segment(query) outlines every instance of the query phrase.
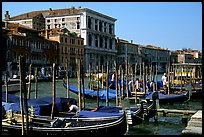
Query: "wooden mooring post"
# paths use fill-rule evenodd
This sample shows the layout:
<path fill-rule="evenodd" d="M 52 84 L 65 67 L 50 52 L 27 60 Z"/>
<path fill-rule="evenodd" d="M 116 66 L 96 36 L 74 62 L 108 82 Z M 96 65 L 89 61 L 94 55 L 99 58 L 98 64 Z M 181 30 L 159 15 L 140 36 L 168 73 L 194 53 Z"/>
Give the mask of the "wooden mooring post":
<path fill-rule="evenodd" d="M 118 62 L 114 61 L 115 72 L 116 86 L 116 105 L 117 107 L 119 102 L 118 101 L 118 76 L 117 63 Z"/>
<path fill-rule="evenodd" d="M 6 103 L 8 103 L 8 71 L 6 71 L 5 74 L 4 83 L 5 81 L 6 93 Z"/>
<path fill-rule="evenodd" d="M 82 108 L 81 99 L 81 68 L 80 70 L 81 66 L 81 62 L 80 59 L 76 59 L 77 71 L 78 87 L 78 102 L 79 106 L 79 110 L 80 112 Z"/>
<path fill-rule="evenodd" d="M 108 94 L 109 90 L 108 92 L 109 88 L 108 84 L 109 80 L 109 64 L 107 60 L 107 70 L 106 74 L 107 72 L 106 77 L 107 75 L 106 80 L 106 106 L 109 106 L 109 99 Z"/>
<path fill-rule="evenodd" d="M 35 68 L 35 98 L 37 98 L 38 86 L 38 75 L 37 68 Z"/>
<path fill-rule="evenodd" d="M 84 110 L 85 106 L 85 92 L 84 79 L 84 63 L 82 59 L 81 61 L 81 78 L 82 92 L 82 107 Z"/>
<path fill-rule="evenodd" d="M 97 64 L 96 68 L 97 80 L 98 78 L 97 83 L 97 98 L 96 103 L 97 101 L 97 107 L 99 107 L 99 68 Z"/>
<path fill-rule="evenodd" d="M 26 79 L 25 63 L 25 57 L 21 56 L 19 56 L 19 64 L 20 80 L 20 108 L 21 112 L 22 124 L 22 135 L 28 135 L 29 124 L 28 119 L 28 109 L 27 98 L 26 81 L 25 77 Z M 24 124 L 25 126 L 24 121 L 24 111 L 25 109 L 26 125 L 26 129 L 25 131 Z M 22 98 L 22 94 L 24 94 L 24 98 Z"/>
<path fill-rule="evenodd" d="M 55 79 L 56 75 L 55 70 L 55 63 L 53 63 L 53 69 L 52 82 L 52 106 L 51 115 L 51 119 L 54 119 L 54 108 L 55 104 L 56 92 L 56 84 Z"/>
<path fill-rule="evenodd" d="M 30 64 L 29 69 L 29 75 L 28 88 L 28 99 L 30 99 L 31 85 L 31 80 L 32 68 L 32 64 Z"/>
<path fill-rule="evenodd" d="M 67 57 L 66 64 L 66 76 L 67 88 L 66 87 L 67 94 L 67 98 L 70 98 L 69 83 L 69 59 Z"/>

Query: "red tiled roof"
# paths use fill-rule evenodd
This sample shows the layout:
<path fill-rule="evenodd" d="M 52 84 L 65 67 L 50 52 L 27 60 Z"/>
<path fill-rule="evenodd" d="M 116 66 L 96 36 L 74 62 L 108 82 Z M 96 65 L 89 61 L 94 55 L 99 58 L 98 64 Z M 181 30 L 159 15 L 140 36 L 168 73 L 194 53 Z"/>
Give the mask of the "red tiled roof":
<path fill-rule="evenodd" d="M 25 19 L 29 19 L 34 17 L 42 13 L 44 17 L 58 16 L 69 15 L 74 13 L 75 14 L 79 13 L 81 10 L 82 9 L 68 8 L 64 8 L 66 9 L 62 9 L 50 10 L 52 9 L 46 10 L 34 11 L 23 14 L 16 16 L 10 18 L 9 20 L 16 20 Z"/>
<path fill-rule="evenodd" d="M 8 21 L 8 26 L 7 24 L 8 29 L 15 27 L 18 27 L 27 29 L 31 30 L 36 31 L 36 30 L 24 25 L 17 23 L 9 23 Z"/>

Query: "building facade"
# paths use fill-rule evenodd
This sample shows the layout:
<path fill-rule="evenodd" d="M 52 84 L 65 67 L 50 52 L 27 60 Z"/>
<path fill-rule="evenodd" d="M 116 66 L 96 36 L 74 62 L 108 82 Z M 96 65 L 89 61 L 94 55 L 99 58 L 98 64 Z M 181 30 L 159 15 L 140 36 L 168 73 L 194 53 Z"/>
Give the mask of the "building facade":
<path fill-rule="evenodd" d="M 59 70 L 61 71 L 66 70 L 67 59 L 68 59 L 69 65 L 69 69 L 72 75 L 72 76 L 76 76 L 76 59 L 84 60 L 84 39 L 80 37 L 74 36 L 70 36 L 67 32 L 66 34 L 66 29 L 57 29 L 58 31 L 52 29 L 50 32 L 49 37 L 50 40 L 58 41 L 59 43 L 58 58 L 58 62 Z"/>
<path fill-rule="evenodd" d="M 6 21 L 11 22 L 17 22 L 21 24 L 26 22 L 27 24 L 29 18 L 29 22 L 27 25 L 34 29 L 34 21 L 37 26 L 35 19 L 40 18 L 42 22 L 44 20 L 45 27 L 40 29 L 66 28 L 71 32 L 76 32 L 78 36 L 83 38 L 85 47 L 84 54 L 84 60 L 85 70 L 88 71 L 90 63 L 95 69 L 98 64 L 100 70 L 101 70 L 101 66 L 106 64 L 107 61 L 111 61 L 115 60 L 116 55 L 115 42 L 115 23 L 116 19 L 106 15 L 97 12 L 87 8 L 83 8 L 79 7 L 80 8 L 70 7 L 72 8 L 62 9 L 52 10 L 51 8 L 48 10 L 35 11 L 27 13 L 17 16 L 11 18 L 6 11 L 5 17 Z M 111 69 L 113 66 L 111 63 Z"/>
<path fill-rule="evenodd" d="M 5 22 L 3 27 L 1 28 L 7 31 L 5 34 L 7 36 L 5 40 L 6 46 L 6 55 L 7 69 L 5 70 L 8 70 L 10 74 L 8 74 L 12 77 L 13 73 L 18 74 L 18 60 L 20 55 L 24 56 L 26 60 L 26 65 L 27 71 L 28 73 L 28 68 L 31 63 L 32 67 L 36 67 L 40 69 L 40 68 L 45 67 L 47 68 L 52 67 L 53 62 L 54 63 L 58 63 L 57 55 L 58 49 L 58 42 L 50 40 L 48 40 L 43 37 L 38 36 L 38 31 L 22 25 L 13 23 L 9 23 Z"/>
<path fill-rule="evenodd" d="M 128 61 L 128 64 L 134 68 L 134 67 L 136 63 L 138 64 L 142 62 L 141 60 L 141 56 L 139 50 L 139 46 L 141 45 L 137 44 L 133 44 L 132 41 L 130 42 L 127 41 L 122 39 L 117 38 L 116 41 L 117 58 L 119 65 L 123 65 L 124 66 L 126 65 L 126 61 Z"/>
<path fill-rule="evenodd" d="M 140 53 L 142 60 L 142 62 L 147 62 L 145 63 L 149 65 L 152 64 L 154 68 L 156 64 L 158 67 L 158 72 L 160 73 L 167 72 L 167 68 L 170 62 L 170 50 L 166 49 L 151 45 L 146 45 L 148 46 L 140 46 L 140 48 L 139 48 L 141 55 Z"/>

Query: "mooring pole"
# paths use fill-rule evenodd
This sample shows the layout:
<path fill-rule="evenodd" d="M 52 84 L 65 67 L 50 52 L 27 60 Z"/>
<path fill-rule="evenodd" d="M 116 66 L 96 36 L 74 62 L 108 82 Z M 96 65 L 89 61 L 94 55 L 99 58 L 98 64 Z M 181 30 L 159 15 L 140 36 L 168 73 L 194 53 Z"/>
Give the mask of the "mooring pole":
<path fill-rule="evenodd" d="M 32 72 L 31 74 L 32 68 L 32 64 L 30 64 L 29 69 L 29 76 L 28 89 L 28 99 L 30 99 L 30 95 L 31 85 L 31 76 Z"/>
<path fill-rule="evenodd" d="M 98 79 L 97 82 L 97 101 L 96 99 L 97 103 L 97 107 L 99 107 L 99 68 L 97 64 L 96 68 L 97 78 Z"/>
<path fill-rule="evenodd" d="M 136 85 L 135 86 L 136 82 L 133 86 L 136 88 L 134 88 L 135 94 L 135 104 L 137 104 L 137 88 L 135 87 Z M 135 79 L 136 81 L 137 68 L 137 62 L 135 65 Z"/>
<path fill-rule="evenodd" d="M 158 90 L 158 83 L 157 85 L 158 79 L 158 63 L 156 63 L 156 70 L 155 68 L 156 74 L 156 88 L 155 88 L 157 92 Z"/>
<path fill-rule="evenodd" d="M 107 60 L 107 73 L 106 77 L 107 75 L 106 80 L 106 106 L 109 106 L 109 97 L 108 96 L 109 88 L 108 84 L 109 80 L 109 64 Z"/>
<path fill-rule="evenodd" d="M 168 94 L 170 94 L 170 61 L 168 64 Z"/>
<path fill-rule="evenodd" d="M 121 101 L 122 97 L 121 99 L 122 92 L 121 91 L 121 87 L 122 83 L 120 83 L 122 81 L 121 76 L 121 65 L 119 65 L 118 74 L 119 78 L 117 78 L 121 81 L 119 83 L 119 87 L 120 99 L 120 106 L 122 106 Z"/>
<path fill-rule="evenodd" d="M 35 68 L 35 98 L 37 98 L 38 86 L 38 79 L 37 68 Z"/>
<path fill-rule="evenodd" d="M 124 96 L 124 71 L 122 67 L 122 73 L 121 71 L 122 75 L 122 95 L 121 95 L 123 100 Z"/>
<path fill-rule="evenodd" d="M 118 72 L 117 67 L 117 63 L 118 62 L 114 61 L 115 72 L 116 82 L 116 106 L 118 106 L 118 73 L 117 70 Z"/>
<path fill-rule="evenodd" d="M 128 58 L 127 56 L 126 63 L 126 93 L 127 99 L 129 97 L 128 86 L 128 81 L 129 83 L 128 77 L 129 79 L 128 68 L 129 70 L 128 63 Z"/>
<path fill-rule="evenodd" d="M 104 66 L 102 64 L 102 83 L 101 81 L 102 85 L 102 89 L 104 88 L 104 84 L 103 86 L 104 80 L 104 67 L 103 69 Z"/>
<path fill-rule="evenodd" d="M 81 63 L 79 59 L 76 59 L 76 63 L 78 66 L 78 71 L 77 72 L 78 76 L 77 74 L 78 80 L 78 96 L 79 110 L 83 109 L 82 108 L 81 101 L 81 77 L 80 76 L 81 72 L 80 67 L 81 67 Z"/>
<path fill-rule="evenodd" d="M 55 63 L 53 63 L 53 70 L 52 83 L 52 106 L 51 119 L 55 118 L 54 117 L 54 109 L 55 103 L 56 93 L 56 89 L 55 76 L 56 78 L 55 69 Z"/>
<path fill-rule="evenodd" d="M 67 90 L 66 88 L 67 94 L 67 98 L 70 98 L 69 85 L 69 61 L 67 57 L 66 64 L 66 74 L 67 78 L 66 76 L 67 86 Z"/>
<path fill-rule="evenodd" d="M 84 110 L 85 106 L 85 96 L 84 89 L 85 91 L 84 82 L 84 63 L 81 59 L 81 70 L 82 74 L 81 72 L 82 86 L 82 107 Z"/>
<path fill-rule="evenodd" d="M 5 83 L 6 93 L 6 103 L 8 103 L 8 75 L 7 77 L 8 71 L 6 71 L 5 74 L 5 80 L 4 78 Z"/>
<path fill-rule="evenodd" d="M 28 119 L 28 109 L 27 98 L 26 85 L 26 81 L 25 77 L 26 79 L 25 63 L 25 57 L 21 56 L 23 57 L 19 56 L 19 63 L 20 79 L 20 83 L 21 83 L 20 87 L 22 88 L 20 88 L 21 94 L 20 92 L 21 100 L 20 104 L 21 108 L 22 120 L 22 127 L 23 125 L 24 126 L 24 115 L 23 105 L 22 92 L 24 95 L 24 106 L 25 110 L 26 122 L 26 132 L 23 131 L 24 129 L 24 127 L 23 127 L 22 128 L 22 134 L 28 135 L 28 129 L 29 125 L 27 124 L 29 124 Z"/>
<path fill-rule="evenodd" d="M 19 56 L 19 66 L 20 80 L 20 96 L 19 94 L 20 98 L 20 107 L 21 113 L 22 127 L 21 126 L 22 131 L 22 135 L 25 135 L 24 122 L 24 118 L 23 103 L 23 99 L 22 95 L 23 89 L 23 84 L 22 86 L 23 82 L 22 72 L 23 74 L 22 67 L 22 58 L 23 57 Z"/>

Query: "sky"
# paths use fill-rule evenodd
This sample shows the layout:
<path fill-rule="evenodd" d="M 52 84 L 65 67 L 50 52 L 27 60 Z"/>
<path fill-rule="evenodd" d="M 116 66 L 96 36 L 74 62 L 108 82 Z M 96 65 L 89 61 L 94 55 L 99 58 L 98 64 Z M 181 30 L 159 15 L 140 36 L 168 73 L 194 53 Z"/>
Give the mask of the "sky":
<path fill-rule="evenodd" d="M 2 2 L 2 21 L 4 18 L 5 11 L 9 11 L 10 17 L 16 16 L 24 13 L 33 11 L 42 10 L 46 10 L 50 8 L 54 9 L 58 9 L 69 8 L 73 6 L 77 9 L 80 5 L 83 8 L 88 8 L 103 14 L 107 15 L 116 19 L 115 26 L 115 35 L 120 38 L 126 40 L 130 42 L 132 40 L 134 44 L 139 44 L 144 46 L 148 45 L 152 45 L 163 48 L 167 48 L 170 50 L 186 49 L 187 48 L 198 50 L 202 50 L 202 3 L 198 2 Z"/>

